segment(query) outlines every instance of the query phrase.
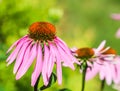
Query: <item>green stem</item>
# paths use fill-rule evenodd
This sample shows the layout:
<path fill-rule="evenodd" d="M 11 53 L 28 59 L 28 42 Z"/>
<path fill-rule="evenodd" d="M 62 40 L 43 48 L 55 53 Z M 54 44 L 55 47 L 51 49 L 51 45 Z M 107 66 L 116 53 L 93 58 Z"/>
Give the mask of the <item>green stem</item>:
<path fill-rule="evenodd" d="M 102 80 L 101 83 L 101 91 L 103 91 L 105 86 L 105 80 Z"/>
<path fill-rule="evenodd" d="M 87 63 L 85 62 L 83 71 L 82 78 L 82 87 L 81 91 L 84 91 L 85 87 L 85 79 L 87 67 Z"/>
<path fill-rule="evenodd" d="M 38 85 L 40 77 L 41 76 L 39 76 L 34 87 L 34 91 L 38 91 Z"/>

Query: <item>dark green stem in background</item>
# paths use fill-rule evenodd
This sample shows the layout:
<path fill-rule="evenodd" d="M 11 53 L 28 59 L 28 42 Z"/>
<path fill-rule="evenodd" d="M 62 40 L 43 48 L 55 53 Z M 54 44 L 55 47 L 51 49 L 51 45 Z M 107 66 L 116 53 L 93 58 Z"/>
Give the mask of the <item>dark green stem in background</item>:
<path fill-rule="evenodd" d="M 34 91 L 38 91 L 38 85 L 40 77 L 41 76 L 39 76 L 34 87 Z"/>
<path fill-rule="evenodd" d="M 105 80 L 102 80 L 101 83 L 101 91 L 103 91 L 105 86 Z"/>
<path fill-rule="evenodd" d="M 85 62 L 84 61 L 83 66 L 84 66 L 82 76 L 82 87 L 81 91 L 84 91 L 85 87 L 85 79 L 87 67 L 87 63 Z"/>

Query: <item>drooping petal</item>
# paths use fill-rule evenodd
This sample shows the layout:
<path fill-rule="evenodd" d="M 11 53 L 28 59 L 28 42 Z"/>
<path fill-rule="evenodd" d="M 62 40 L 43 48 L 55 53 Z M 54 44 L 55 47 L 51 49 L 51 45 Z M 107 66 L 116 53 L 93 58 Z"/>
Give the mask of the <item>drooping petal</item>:
<path fill-rule="evenodd" d="M 97 63 L 94 63 L 92 67 L 91 66 L 87 69 L 86 76 L 86 80 L 89 80 L 96 76 L 99 71 L 100 67 Z"/>
<path fill-rule="evenodd" d="M 38 78 L 39 77 L 42 70 L 42 66 L 43 62 L 42 57 L 42 49 L 40 44 L 38 42 L 38 46 L 37 51 L 38 49 L 37 54 L 37 59 L 34 71 L 32 74 L 31 81 L 31 85 L 34 86 Z"/>
<path fill-rule="evenodd" d="M 50 54 L 49 52 L 50 52 L 46 44 L 44 44 L 44 59 L 43 64 L 42 73 L 44 84 L 46 87 L 48 84 L 49 80 L 47 72 L 48 67 L 48 63 Z"/>
<path fill-rule="evenodd" d="M 67 46 L 64 41 L 63 41 L 59 38 L 57 36 L 57 40 L 55 40 L 57 46 L 58 44 L 60 48 L 61 47 L 70 57 L 71 55 L 71 54 L 70 50 Z"/>
<path fill-rule="evenodd" d="M 56 42 L 56 46 L 57 45 L 63 49 L 66 54 L 67 55 L 68 55 L 70 59 L 72 59 L 73 64 L 74 62 L 78 64 L 80 63 L 73 57 L 71 52 L 70 51 L 70 50 L 67 46 L 64 41 L 63 42 L 60 38 L 56 37 L 58 38 L 54 40 Z"/>
<path fill-rule="evenodd" d="M 57 70 L 57 74 L 58 84 L 61 84 L 62 82 L 62 70 L 61 63 L 61 59 L 59 55 L 59 53 L 56 47 L 54 46 L 56 45 L 51 45 L 52 49 L 54 49 L 55 54 L 56 58 L 56 62 Z"/>
<path fill-rule="evenodd" d="M 105 76 L 105 69 L 104 71 L 105 67 L 103 66 L 102 66 L 99 73 L 101 81 L 102 80 L 104 80 Z"/>
<path fill-rule="evenodd" d="M 9 53 L 14 47 L 18 45 L 18 43 L 22 41 L 23 40 L 28 37 L 26 34 L 25 36 L 21 38 L 12 44 L 12 45 L 8 50 L 6 53 Z"/>
<path fill-rule="evenodd" d="M 50 48 L 50 57 L 48 63 L 48 73 L 47 71 L 48 75 L 48 78 L 51 76 L 54 65 L 55 61 L 55 55 L 53 51 L 52 50 L 54 49 L 51 48 L 51 44 L 49 44 Z"/>
<path fill-rule="evenodd" d="M 57 59 L 57 64 L 56 62 L 57 67 L 57 71 L 58 83 L 61 84 L 62 84 L 62 69 L 61 62 L 58 55 L 60 54 L 58 54 L 56 55 Z"/>
<path fill-rule="evenodd" d="M 62 60 L 65 65 L 68 66 L 74 70 L 75 69 L 72 61 L 71 62 L 72 59 L 68 56 L 70 55 L 67 55 L 63 49 L 58 45 L 56 44 L 59 52 Z"/>
<path fill-rule="evenodd" d="M 20 66 L 18 70 L 20 71 L 26 64 L 27 63 L 30 56 L 32 46 L 32 42 L 27 48 L 24 56 L 23 61 Z M 15 74 L 16 73 L 13 69 L 13 73 Z"/>
<path fill-rule="evenodd" d="M 107 62 L 105 65 L 105 70 L 104 68 L 105 72 L 105 79 L 107 84 L 110 85 L 112 82 L 112 73 L 110 69 L 110 66 Z"/>
<path fill-rule="evenodd" d="M 16 73 L 22 62 L 25 54 L 25 52 L 28 46 L 31 41 L 26 41 L 28 42 L 25 42 L 20 50 L 20 52 L 19 52 L 17 57 L 16 60 L 14 67 L 14 68 L 13 72 Z"/>
<path fill-rule="evenodd" d="M 23 68 L 21 65 L 20 70 L 18 70 L 16 77 L 16 79 L 20 79 L 26 72 L 31 65 L 35 58 L 37 54 L 36 50 L 37 52 L 37 43 L 35 43 L 32 48 L 31 51 L 29 59 L 26 61 L 28 61 Z M 22 67 L 22 68 L 21 69 L 21 67 Z"/>
<path fill-rule="evenodd" d="M 11 64 L 15 59 L 18 53 L 23 45 L 27 40 L 26 38 L 26 40 L 22 40 L 16 47 L 15 49 L 10 55 L 7 59 L 7 60 L 5 61 L 9 63 L 7 65 Z"/>
<path fill-rule="evenodd" d="M 116 69 L 118 69 L 117 76 L 119 80 L 120 83 L 120 60 L 116 66 Z"/>
<path fill-rule="evenodd" d="M 54 65 L 55 56 L 54 58 L 53 55 L 50 55 L 50 59 L 48 63 L 49 65 L 48 66 L 48 70 L 47 75 L 48 73 L 48 78 L 50 78 L 50 76 L 51 76 Z"/>
<path fill-rule="evenodd" d="M 119 64 L 114 64 L 114 70 L 115 74 L 114 72 L 115 75 L 113 79 L 115 83 L 116 84 L 120 83 L 120 64 L 118 63 Z"/>
<path fill-rule="evenodd" d="M 110 68 L 112 74 L 112 78 L 114 82 L 115 83 L 117 83 L 115 84 L 119 83 L 118 74 L 118 69 L 117 69 L 115 64 L 111 64 L 110 66 L 111 70 Z"/>

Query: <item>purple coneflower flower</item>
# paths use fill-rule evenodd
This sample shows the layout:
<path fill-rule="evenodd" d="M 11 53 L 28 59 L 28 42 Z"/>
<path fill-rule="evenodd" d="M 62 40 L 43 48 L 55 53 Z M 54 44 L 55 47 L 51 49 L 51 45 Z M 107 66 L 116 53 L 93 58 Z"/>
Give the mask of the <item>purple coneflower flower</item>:
<path fill-rule="evenodd" d="M 88 69 L 86 73 L 86 80 L 88 80 L 92 78 L 99 73 L 101 81 L 102 80 L 106 80 L 106 82 L 109 86 L 112 82 L 112 81 L 117 84 L 120 82 L 120 67 L 119 69 L 120 65 L 120 56 L 115 53 L 117 52 L 113 49 L 109 47 L 105 48 L 105 41 L 103 41 L 97 49 L 94 49 L 96 53 L 96 55 L 95 55 L 97 59 L 97 61 L 93 62 L 93 66 L 92 64 L 91 69 Z"/>
<path fill-rule="evenodd" d="M 75 50 L 73 50 L 73 53 L 76 57 L 80 63 L 79 65 L 80 67 L 80 71 L 82 74 L 82 87 L 81 91 L 84 91 L 85 87 L 85 82 L 86 72 L 88 68 L 91 68 L 92 63 L 97 59 L 93 58 L 95 53 L 94 52 L 93 48 L 85 47 L 84 48 L 80 48 Z"/>
<path fill-rule="evenodd" d="M 34 60 L 36 60 L 35 67 L 31 77 L 31 85 L 34 86 L 37 80 L 40 75 L 41 74 L 43 78 L 44 84 L 46 86 L 48 85 L 50 76 L 51 76 L 54 65 L 55 63 L 56 65 L 57 75 L 58 83 L 61 84 L 62 82 L 62 65 L 70 67 L 72 69 L 74 69 L 74 65 L 73 64 L 74 62 L 78 63 L 77 61 L 72 55 L 69 49 L 65 43 L 65 42 L 60 39 L 60 38 L 56 36 L 56 30 L 54 26 L 54 25 L 51 24 L 46 22 L 35 22 L 37 23 L 33 23 L 29 28 L 29 34 L 26 35 L 17 41 L 11 46 L 7 52 L 7 53 L 11 51 L 13 48 L 13 52 L 10 55 L 7 60 L 8 64 L 6 65 L 10 65 L 12 62 L 16 61 L 15 62 L 13 73 L 16 74 L 16 78 L 17 80 L 21 78 L 27 71 L 32 64 Z"/>

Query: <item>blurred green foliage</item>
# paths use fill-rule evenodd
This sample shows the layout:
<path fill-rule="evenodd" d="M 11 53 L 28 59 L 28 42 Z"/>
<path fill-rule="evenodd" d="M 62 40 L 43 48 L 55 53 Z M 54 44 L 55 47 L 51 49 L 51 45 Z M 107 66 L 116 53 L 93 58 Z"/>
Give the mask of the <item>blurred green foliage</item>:
<path fill-rule="evenodd" d="M 119 13 L 120 11 L 120 0 L 67 0 L 0 0 L 0 91 L 32 91 L 33 89 L 30 85 L 31 74 L 33 70 L 32 66 L 24 77 L 17 81 L 15 79 L 15 75 L 13 75 L 13 68 L 14 64 L 13 64 L 8 67 L 6 67 L 6 63 L 5 61 L 8 55 L 6 55 L 6 51 L 10 46 L 10 45 L 18 39 L 26 34 L 28 29 L 29 25 L 37 21 L 47 21 L 52 23 L 56 25 L 57 29 L 57 35 L 63 39 L 67 43 L 69 47 L 97 47 L 102 40 L 107 40 L 107 44 L 117 50 L 120 55 L 120 49 L 119 45 L 120 43 L 119 39 L 116 39 L 115 34 L 117 30 L 120 26 L 120 22 L 119 21 L 115 21 L 110 18 L 110 14 L 115 13 Z M 81 85 L 81 76 L 79 72 L 79 70 L 72 71 L 71 69 L 63 67 L 63 84 L 59 86 L 56 82 L 52 87 L 45 90 L 46 91 L 58 91 L 58 89 L 62 89 L 67 88 L 71 89 L 73 91 L 80 91 Z M 91 80 L 86 83 L 86 86 L 85 91 L 99 91 L 100 87 L 100 81 L 97 75 L 96 78 Z M 104 91 L 114 91 L 111 86 L 107 86 L 106 84 L 106 87 Z"/>

